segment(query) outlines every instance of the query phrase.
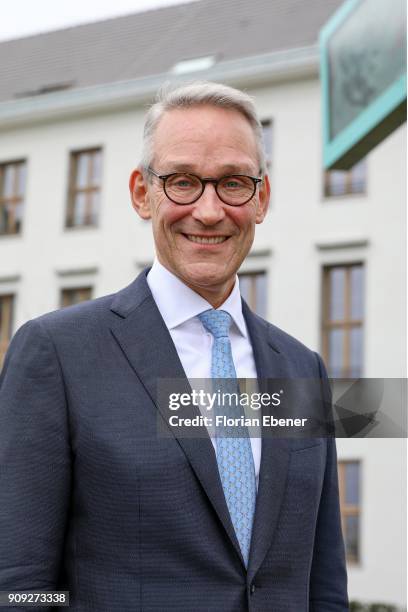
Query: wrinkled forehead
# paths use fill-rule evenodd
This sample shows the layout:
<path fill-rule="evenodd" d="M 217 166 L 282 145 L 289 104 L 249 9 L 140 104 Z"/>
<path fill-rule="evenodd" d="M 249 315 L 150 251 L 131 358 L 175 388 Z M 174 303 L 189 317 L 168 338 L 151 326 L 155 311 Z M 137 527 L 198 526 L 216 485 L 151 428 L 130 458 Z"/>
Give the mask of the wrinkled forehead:
<path fill-rule="evenodd" d="M 253 128 L 246 116 L 238 110 L 208 105 L 198 105 L 193 107 L 172 109 L 165 111 L 158 122 L 153 139 L 153 155 L 154 159 L 175 155 L 186 154 L 216 157 L 226 157 L 243 156 L 253 159 L 255 164 L 259 163 L 256 139 Z"/>

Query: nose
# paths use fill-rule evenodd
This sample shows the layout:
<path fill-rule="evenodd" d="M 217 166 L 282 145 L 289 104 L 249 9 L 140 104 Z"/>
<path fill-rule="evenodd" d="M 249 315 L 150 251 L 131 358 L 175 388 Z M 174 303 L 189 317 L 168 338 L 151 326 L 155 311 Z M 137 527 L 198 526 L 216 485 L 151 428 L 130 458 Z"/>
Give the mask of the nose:
<path fill-rule="evenodd" d="M 217 195 L 214 184 L 210 183 L 207 183 L 203 193 L 199 199 L 195 204 L 192 214 L 193 218 L 208 226 L 215 225 L 225 217 L 226 213 L 222 202 Z"/>

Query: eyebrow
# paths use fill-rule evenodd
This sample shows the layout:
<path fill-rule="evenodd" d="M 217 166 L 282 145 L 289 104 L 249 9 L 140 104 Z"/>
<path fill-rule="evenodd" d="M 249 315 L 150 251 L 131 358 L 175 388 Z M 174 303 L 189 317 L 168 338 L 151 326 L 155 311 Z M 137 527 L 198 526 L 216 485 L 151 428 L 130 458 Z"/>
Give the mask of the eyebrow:
<path fill-rule="evenodd" d="M 249 165 L 243 164 L 244 165 L 232 164 L 223 164 L 218 170 L 217 174 L 224 176 L 230 174 L 247 174 L 252 176 L 253 172 Z M 175 162 L 173 163 L 167 164 L 171 171 L 178 172 L 184 172 L 194 174 L 200 174 L 196 166 L 188 163 L 179 163 Z"/>

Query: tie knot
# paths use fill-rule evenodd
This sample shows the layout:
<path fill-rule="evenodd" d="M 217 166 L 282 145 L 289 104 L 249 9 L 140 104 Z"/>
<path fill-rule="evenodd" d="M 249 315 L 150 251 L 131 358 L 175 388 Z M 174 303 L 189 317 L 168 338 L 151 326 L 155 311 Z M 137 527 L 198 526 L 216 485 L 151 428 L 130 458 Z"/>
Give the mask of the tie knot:
<path fill-rule="evenodd" d="M 199 314 L 198 316 L 204 326 L 214 337 L 214 338 L 229 337 L 229 330 L 232 319 L 229 313 L 222 310 L 217 310 L 211 309 Z"/>

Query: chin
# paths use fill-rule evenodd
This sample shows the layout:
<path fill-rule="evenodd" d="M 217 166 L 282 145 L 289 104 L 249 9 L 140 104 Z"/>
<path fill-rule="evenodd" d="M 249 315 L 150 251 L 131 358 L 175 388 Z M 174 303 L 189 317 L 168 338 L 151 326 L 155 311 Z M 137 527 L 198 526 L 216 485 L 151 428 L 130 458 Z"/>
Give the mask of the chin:
<path fill-rule="evenodd" d="M 236 271 L 232 270 L 226 270 L 225 267 L 219 264 L 214 264 L 208 262 L 204 263 L 192 263 L 184 267 L 180 276 L 181 279 L 188 285 L 206 288 L 215 287 L 222 285 L 235 278 Z"/>

